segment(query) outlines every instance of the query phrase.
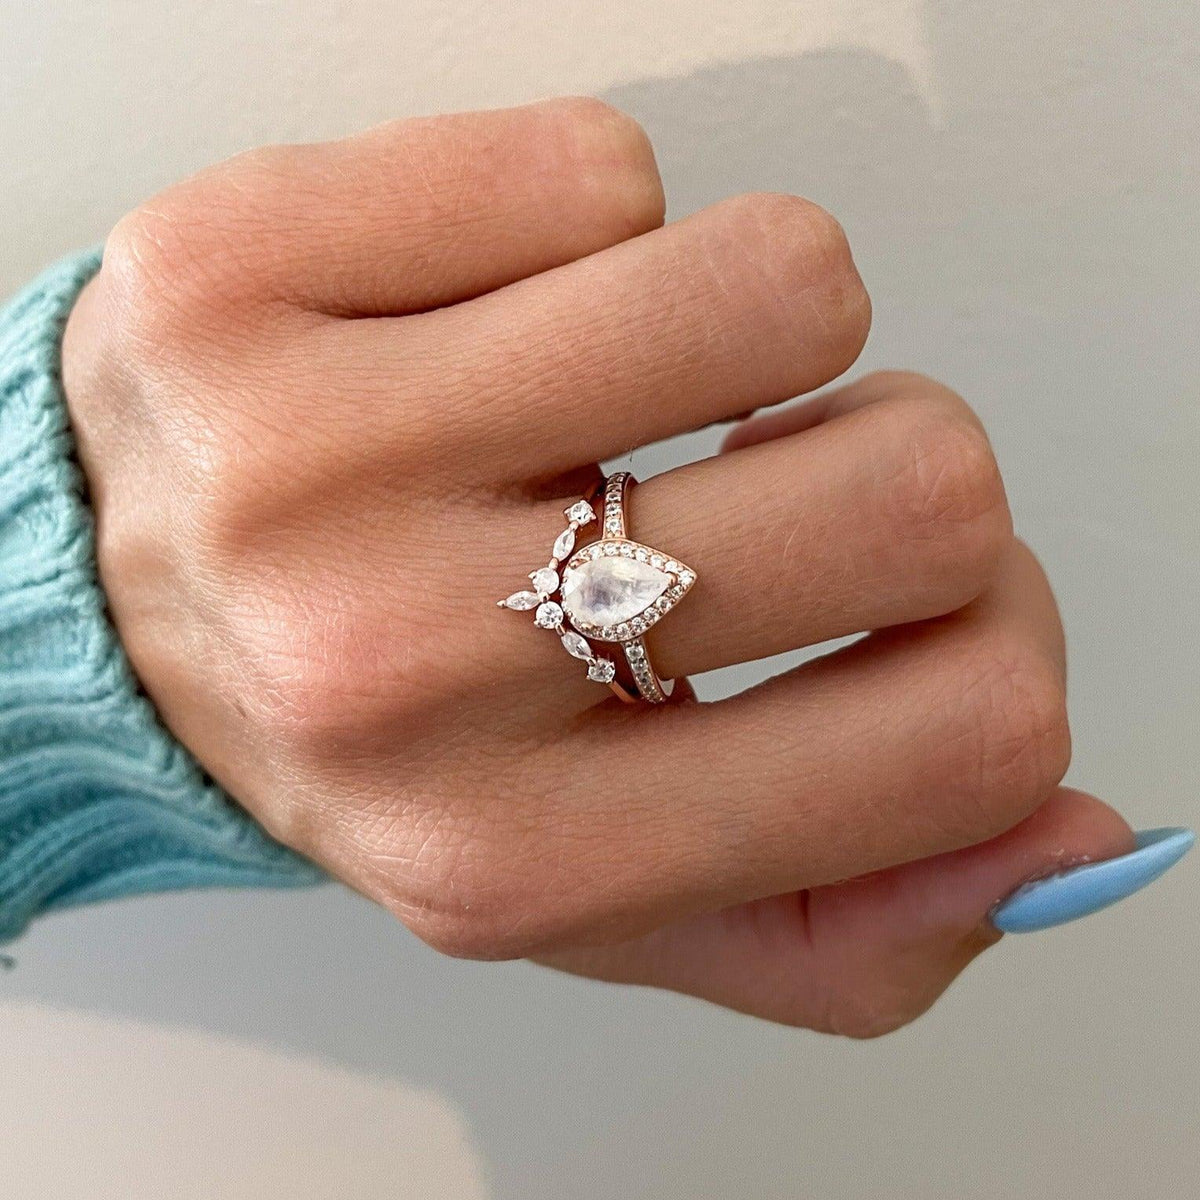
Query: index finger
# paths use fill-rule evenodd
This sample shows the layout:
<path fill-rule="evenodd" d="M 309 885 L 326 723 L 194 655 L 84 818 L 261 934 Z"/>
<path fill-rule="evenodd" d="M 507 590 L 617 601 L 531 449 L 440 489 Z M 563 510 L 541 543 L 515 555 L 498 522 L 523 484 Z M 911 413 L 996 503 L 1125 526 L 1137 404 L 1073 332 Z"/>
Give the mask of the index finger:
<path fill-rule="evenodd" d="M 399 315 L 455 304 L 657 228 L 664 218 L 663 190 L 650 142 L 635 120 L 597 99 L 569 97 L 514 108 L 396 120 L 337 141 L 264 147 L 235 157 L 170 188 L 116 228 L 112 246 L 134 238 L 138 255 L 152 258 L 187 232 L 231 253 L 208 255 L 209 268 L 228 260 L 231 286 L 324 313 L 349 317 Z"/>

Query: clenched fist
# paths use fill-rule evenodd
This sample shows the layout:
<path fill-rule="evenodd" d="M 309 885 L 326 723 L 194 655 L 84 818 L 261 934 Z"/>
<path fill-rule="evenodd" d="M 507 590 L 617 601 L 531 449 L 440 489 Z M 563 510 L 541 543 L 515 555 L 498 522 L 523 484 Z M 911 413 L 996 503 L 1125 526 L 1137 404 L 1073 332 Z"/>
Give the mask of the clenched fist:
<path fill-rule="evenodd" d="M 675 988 L 778 1020 L 861 1036 L 885 1031 L 919 1014 L 996 934 L 988 910 L 1027 878 L 1132 845 L 1126 824 L 1098 801 L 1057 788 L 1069 760 L 1062 634 L 1050 590 L 1033 556 L 1014 540 L 1000 475 L 979 420 L 949 389 L 916 374 L 880 373 L 735 427 L 722 454 L 642 482 L 631 494 L 635 536 L 695 567 L 699 579 L 684 603 L 646 636 L 658 672 L 676 678 L 867 630 L 868 636 L 727 701 L 626 706 L 586 678 L 556 641 L 496 607 L 562 528 L 562 509 L 596 478 L 596 463 L 635 447 L 828 385 L 854 362 L 867 336 L 871 307 L 838 222 L 811 203 L 785 194 L 742 195 L 663 227 L 664 196 L 647 138 L 633 121 L 599 102 L 577 98 L 503 111 L 395 122 L 333 144 L 274 147 L 242 155 L 168 190 L 119 222 L 66 331 L 64 378 L 98 521 L 100 565 L 114 620 L 139 677 L 172 731 L 270 832 L 382 904 L 439 950 L 474 957 L 532 956 L 587 975 Z"/>

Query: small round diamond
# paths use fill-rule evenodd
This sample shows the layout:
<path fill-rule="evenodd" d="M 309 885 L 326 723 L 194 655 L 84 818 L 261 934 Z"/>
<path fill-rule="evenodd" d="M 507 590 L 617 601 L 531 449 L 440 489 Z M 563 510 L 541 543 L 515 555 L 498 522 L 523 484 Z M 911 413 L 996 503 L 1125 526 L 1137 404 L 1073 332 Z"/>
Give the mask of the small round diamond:
<path fill-rule="evenodd" d="M 581 500 L 566 509 L 564 514 L 569 521 L 577 522 L 581 526 L 589 523 L 595 519 L 595 513 L 590 503 Z"/>
<path fill-rule="evenodd" d="M 536 625 L 542 628 L 553 629 L 561 625 L 563 621 L 563 609 L 555 602 L 544 602 L 537 609 L 534 620 Z"/>
<path fill-rule="evenodd" d="M 558 588 L 559 582 L 558 572 L 549 567 L 544 567 L 534 571 L 530 575 L 534 590 L 541 596 L 546 596 L 552 593 Z"/>
<path fill-rule="evenodd" d="M 589 663 L 587 676 L 590 681 L 608 684 L 615 678 L 615 666 L 611 660 L 600 658 L 596 658 Z"/>

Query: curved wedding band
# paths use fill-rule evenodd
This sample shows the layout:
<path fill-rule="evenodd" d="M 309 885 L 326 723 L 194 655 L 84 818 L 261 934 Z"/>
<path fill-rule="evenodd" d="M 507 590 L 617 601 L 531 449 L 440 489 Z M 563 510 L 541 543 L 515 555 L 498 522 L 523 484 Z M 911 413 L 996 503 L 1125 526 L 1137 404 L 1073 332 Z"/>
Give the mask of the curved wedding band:
<path fill-rule="evenodd" d="M 601 538 L 576 550 L 577 532 L 598 517 L 588 497 L 563 510 L 569 526 L 555 540 L 548 565 L 530 572 L 532 589 L 519 591 L 498 602 L 499 606 L 518 611 L 534 610 L 535 625 L 556 632 L 569 654 L 588 663 L 588 679 L 610 685 L 622 699 L 661 703 L 670 695 L 672 684 L 661 680 L 652 666 L 643 634 L 674 608 L 696 581 L 696 572 L 668 554 L 630 539 L 627 534 L 627 496 L 634 477 L 628 472 L 617 472 L 606 480 L 603 492 Z M 628 674 L 612 659 L 596 651 L 591 642 L 620 645 Z"/>

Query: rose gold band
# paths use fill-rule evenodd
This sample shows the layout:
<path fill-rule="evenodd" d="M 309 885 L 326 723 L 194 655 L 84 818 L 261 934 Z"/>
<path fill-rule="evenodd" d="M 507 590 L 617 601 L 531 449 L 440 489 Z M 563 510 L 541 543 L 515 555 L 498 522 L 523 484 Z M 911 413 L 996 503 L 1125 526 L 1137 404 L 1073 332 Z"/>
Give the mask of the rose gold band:
<path fill-rule="evenodd" d="M 608 684 L 621 700 L 665 703 L 674 685 L 661 679 L 653 669 L 643 634 L 672 610 L 696 582 L 696 572 L 668 554 L 628 537 L 626 501 L 633 478 L 629 472 L 617 472 L 607 480 L 598 481 L 584 498 L 563 509 L 567 524 L 555 540 L 547 564 L 528 573 L 530 585 L 497 602 L 499 607 L 520 612 L 532 612 L 535 626 L 553 632 L 569 655 L 586 663 L 588 680 Z M 600 508 L 600 537 L 577 548 L 580 532 L 599 518 L 594 505 Z M 622 653 L 614 657 L 602 650 L 605 644 L 619 644 Z"/>
<path fill-rule="evenodd" d="M 673 681 L 663 681 L 654 669 L 643 636 L 638 636 L 621 643 L 625 660 L 634 685 L 632 693 L 623 671 L 610 683 L 610 687 L 623 701 L 630 702 L 640 699 L 649 703 L 664 703 L 673 691 Z M 615 472 L 606 482 L 602 504 L 603 537 L 626 539 L 628 535 L 626 515 L 627 499 L 631 487 L 636 481 L 630 471 Z"/>

